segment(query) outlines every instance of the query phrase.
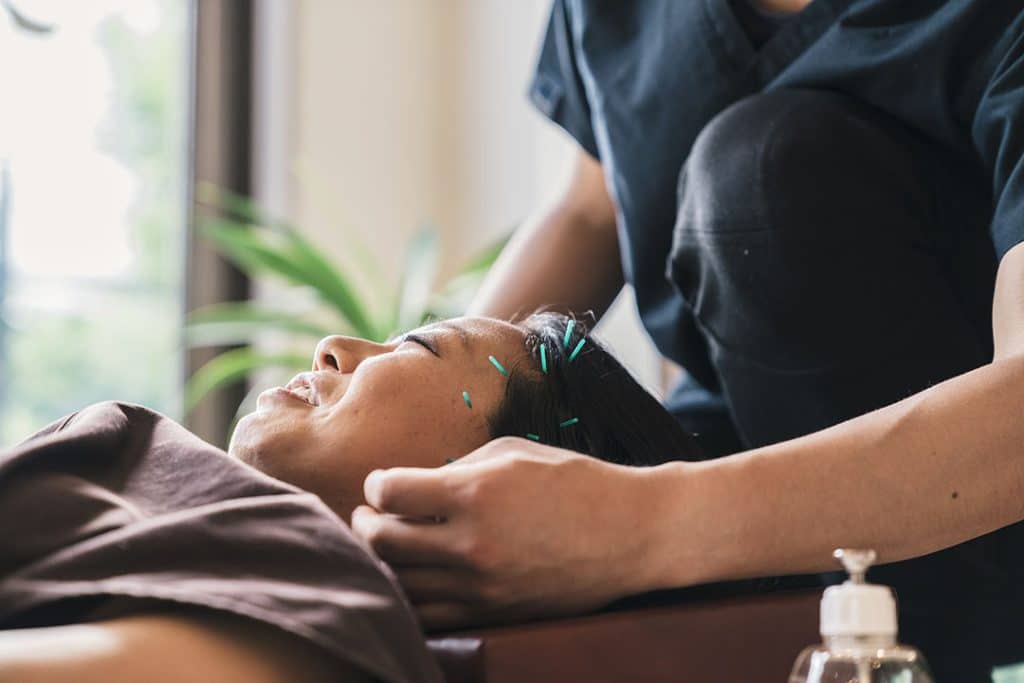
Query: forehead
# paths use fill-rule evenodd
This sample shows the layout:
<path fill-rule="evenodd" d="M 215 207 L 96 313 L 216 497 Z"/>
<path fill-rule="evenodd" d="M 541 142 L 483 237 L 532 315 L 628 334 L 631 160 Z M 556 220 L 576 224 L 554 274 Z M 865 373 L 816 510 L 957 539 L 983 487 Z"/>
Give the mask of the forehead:
<path fill-rule="evenodd" d="M 462 336 L 470 343 L 476 343 L 488 341 L 513 342 L 522 342 L 525 338 L 525 334 L 522 329 L 510 323 L 490 317 L 471 317 L 467 316 L 451 318 L 424 326 L 419 330 L 433 332 L 443 332 Z"/>
<path fill-rule="evenodd" d="M 509 322 L 490 318 L 476 317 L 458 317 L 420 327 L 420 331 L 449 335 L 464 342 L 466 349 L 472 352 L 479 352 L 489 346 L 507 351 L 524 349 L 526 334 L 523 329 Z"/>

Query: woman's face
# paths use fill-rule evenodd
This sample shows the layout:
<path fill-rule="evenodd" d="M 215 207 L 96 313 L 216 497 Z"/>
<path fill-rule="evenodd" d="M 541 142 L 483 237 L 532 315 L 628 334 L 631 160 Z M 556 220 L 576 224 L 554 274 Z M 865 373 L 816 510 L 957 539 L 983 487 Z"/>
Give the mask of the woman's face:
<path fill-rule="evenodd" d="M 362 485 L 371 470 L 396 466 L 435 467 L 479 447 L 489 439 L 487 420 L 504 396 L 506 378 L 488 359 L 492 354 L 507 370 L 526 359 L 524 331 L 510 323 L 486 318 L 459 318 L 426 325 L 385 344 L 336 335 L 321 340 L 314 354 L 312 371 L 300 374 L 287 385 L 261 393 L 256 410 L 239 421 L 228 449 L 232 455 L 272 476 L 315 493 L 346 521 L 355 507 L 363 502 Z M 462 396 L 468 391 L 470 407 Z"/>

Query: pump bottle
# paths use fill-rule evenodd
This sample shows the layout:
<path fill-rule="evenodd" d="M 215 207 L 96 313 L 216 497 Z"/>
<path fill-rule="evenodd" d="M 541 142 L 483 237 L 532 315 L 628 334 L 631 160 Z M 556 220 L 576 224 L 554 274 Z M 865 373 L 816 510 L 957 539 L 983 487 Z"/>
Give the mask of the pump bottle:
<path fill-rule="evenodd" d="M 838 549 L 833 554 L 844 566 L 850 578 L 839 586 L 831 586 L 825 590 L 820 608 L 820 632 L 824 643 L 806 648 L 799 656 L 791 672 L 789 683 L 934 683 L 922 654 L 914 648 L 896 643 L 897 617 L 895 600 L 889 587 L 864 582 L 866 572 L 877 557 L 873 550 Z"/>

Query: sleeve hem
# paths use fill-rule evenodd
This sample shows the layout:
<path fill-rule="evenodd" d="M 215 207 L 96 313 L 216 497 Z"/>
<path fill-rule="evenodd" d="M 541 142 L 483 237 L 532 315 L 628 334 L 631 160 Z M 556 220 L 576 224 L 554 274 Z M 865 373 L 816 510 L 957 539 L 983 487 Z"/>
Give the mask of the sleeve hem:
<path fill-rule="evenodd" d="M 589 131 L 578 130 L 568 122 L 562 114 L 564 97 L 561 87 L 554 80 L 542 73 L 538 73 L 528 89 L 527 96 L 532 105 L 549 120 L 558 126 L 577 142 L 586 152 L 596 159 L 601 159 L 595 140 Z"/>

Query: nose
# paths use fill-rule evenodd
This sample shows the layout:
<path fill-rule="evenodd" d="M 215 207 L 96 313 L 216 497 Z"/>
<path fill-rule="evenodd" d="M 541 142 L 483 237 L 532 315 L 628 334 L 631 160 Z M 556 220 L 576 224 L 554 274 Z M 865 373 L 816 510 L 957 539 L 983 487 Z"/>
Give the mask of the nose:
<path fill-rule="evenodd" d="M 339 335 L 333 335 L 324 338 L 318 344 L 314 353 L 313 366 L 314 371 L 328 370 L 344 373 L 351 373 L 364 358 L 380 353 L 383 349 L 378 350 L 377 345 L 365 340 Z"/>

